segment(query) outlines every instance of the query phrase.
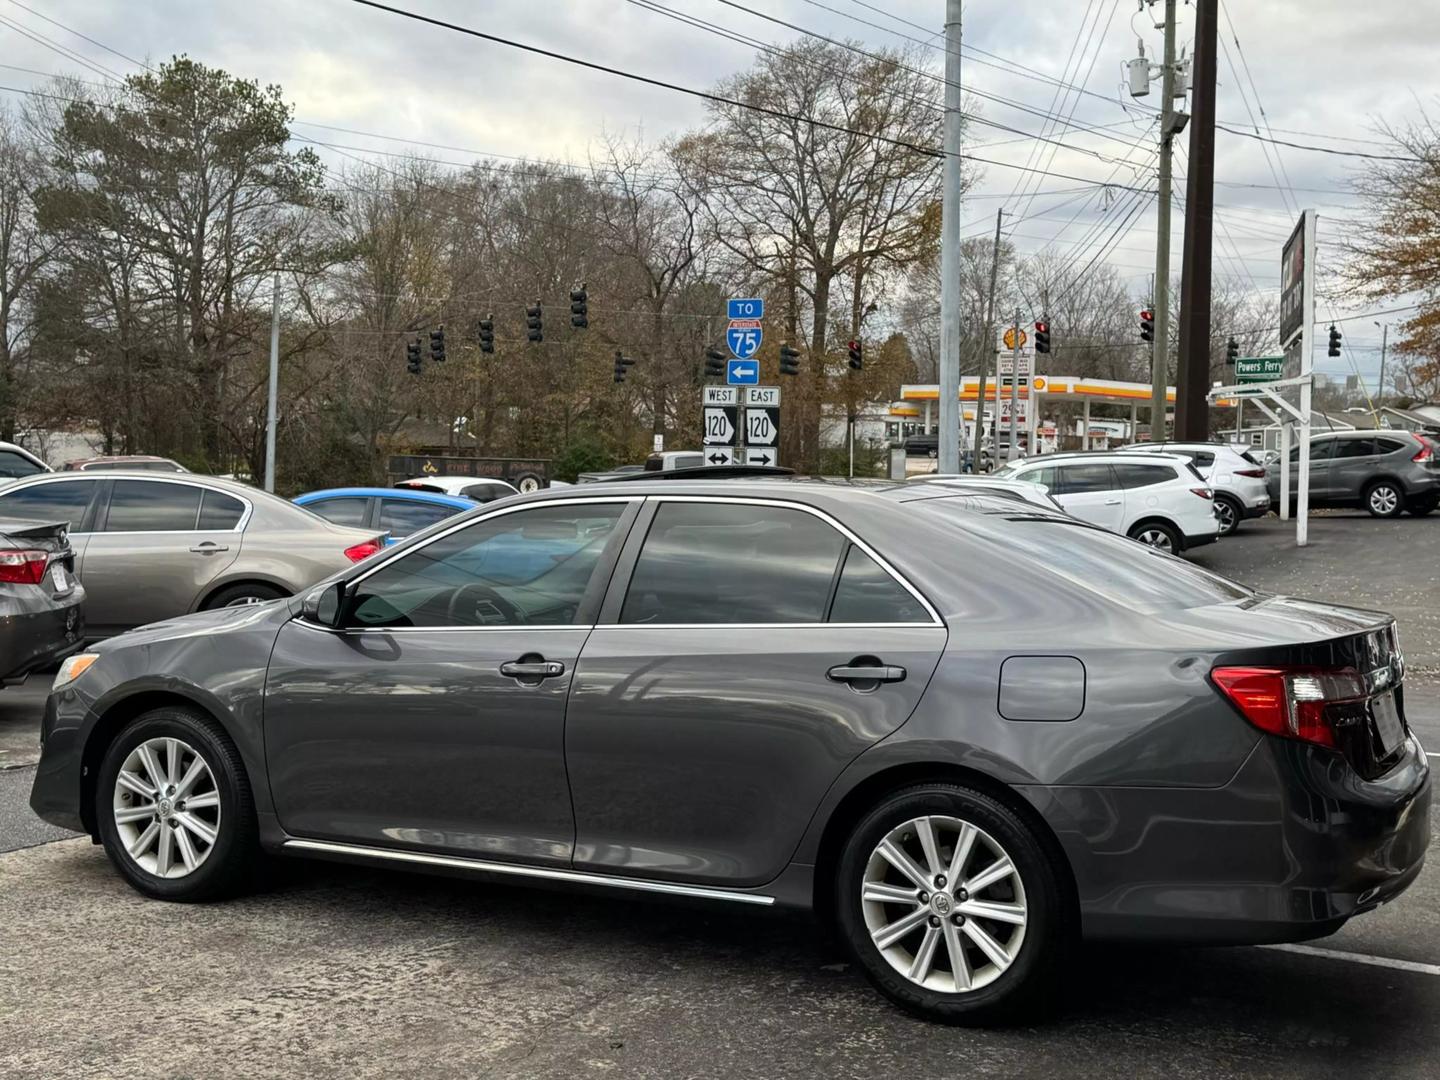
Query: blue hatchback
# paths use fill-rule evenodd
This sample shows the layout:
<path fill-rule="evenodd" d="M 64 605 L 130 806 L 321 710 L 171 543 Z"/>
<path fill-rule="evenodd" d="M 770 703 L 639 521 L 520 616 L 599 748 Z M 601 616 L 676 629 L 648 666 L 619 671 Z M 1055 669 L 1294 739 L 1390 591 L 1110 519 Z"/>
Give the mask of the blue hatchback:
<path fill-rule="evenodd" d="M 388 532 L 387 545 L 392 544 L 437 522 L 476 507 L 476 501 L 432 492 L 390 488 L 346 487 L 306 493 L 294 498 L 295 503 L 335 524 L 367 528 Z"/>

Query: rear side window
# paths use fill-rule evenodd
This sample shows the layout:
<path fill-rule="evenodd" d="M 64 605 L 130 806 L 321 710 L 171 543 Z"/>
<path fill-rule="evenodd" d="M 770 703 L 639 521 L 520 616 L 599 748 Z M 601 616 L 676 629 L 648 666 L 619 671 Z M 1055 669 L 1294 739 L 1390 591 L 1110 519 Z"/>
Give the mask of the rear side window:
<path fill-rule="evenodd" d="M 835 572 L 847 542 L 835 529 L 809 513 L 784 507 L 672 502 L 659 506 L 634 570 L 619 620 L 626 624 L 759 624 L 824 622 Z"/>
<path fill-rule="evenodd" d="M 244 504 L 239 500 L 223 493 L 207 490 L 203 493 L 199 523 L 199 529 L 204 530 L 225 531 L 232 530 L 238 525 L 244 514 Z"/>
<path fill-rule="evenodd" d="M 1378 447 L 1376 453 L 1383 454 L 1387 454 L 1401 450 L 1410 448 L 1408 444 L 1400 439 L 1388 437 L 1378 437 L 1376 440 Z"/>
<path fill-rule="evenodd" d="M 1203 469 L 1212 467 L 1215 463 L 1216 457 L 1213 452 L 1201 451 L 1188 451 L 1178 451 L 1190 459 L 1197 468 Z"/>
<path fill-rule="evenodd" d="M 363 527 L 368 523 L 369 499 L 365 497 L 338 497 L 311 502 L 306 505 L 306 509 L 333 523 L 345 526 Z"/>
<path fill-rule="evenodd" d="M 1366 457 L 1376 453 L 1375 447 L 1376 439 L 1369 437 L 1336 440 L 1335 458 L 1340 459 Z"/>
<path fill-rule="evenodd" d="M 407 536 L 454 515 L 457 511 L 442 505 L 395 499 L 382 499 L 379 527 L 397 537 Z"/>
<path fill-rule="evenodd" d="M 0 478 L 16 478 L 39 474 L 45 471 L 42 467 L 19 454 L 8 450 L 0 450 Z"/>
<path fill-rule="evenodd" d="M 1058 468 L 1060 493 L 1066 495 L 1071 495 L 1116 490 L 1117 484 L 1109 464 L 1097 463 L 1068 465 Z"/>
<path fill-rule="evenodd" d="M 832 604 L 829 621 L 840 623 L 927 623 L 931 621 L 928 613 L 916 598 L 861 548 L 852 545 L 847 554 Z"/>
<path fill-rule="evenodd" d="M 131 480 L 116 480 L 112 491 L 105 532 L 195 531 L 197 523 L 202 488 L 188 485 Z"/>
<path fill-rule="evenodd" d="M 0 492 L 0 516 L 45 521 L 66 521 L 72 531 L 81 528 L 86 510 L 99 482 L 94 479 L 40 484 L 9 493 Z"/>
<path fill-rule="evenodd" d="M 1113 467 L 1122 487 L 1129 489 L 1136 489 L 1160 485 L 1172 480 L 1176 477 L 1173 469 L 1163 465 L 1117 463 Z"/>

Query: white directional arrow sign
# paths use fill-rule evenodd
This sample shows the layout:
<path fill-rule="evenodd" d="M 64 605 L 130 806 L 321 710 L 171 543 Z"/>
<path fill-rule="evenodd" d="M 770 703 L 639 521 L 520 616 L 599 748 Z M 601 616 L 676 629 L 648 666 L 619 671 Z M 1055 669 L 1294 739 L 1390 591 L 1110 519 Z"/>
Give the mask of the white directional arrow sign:
<path fill-rule="evenodd" d="M 727 466 L 736 464 L 736 450 L 732 447 L 709 447 L 704 452 L 704 465 L 709 466 Z"/>

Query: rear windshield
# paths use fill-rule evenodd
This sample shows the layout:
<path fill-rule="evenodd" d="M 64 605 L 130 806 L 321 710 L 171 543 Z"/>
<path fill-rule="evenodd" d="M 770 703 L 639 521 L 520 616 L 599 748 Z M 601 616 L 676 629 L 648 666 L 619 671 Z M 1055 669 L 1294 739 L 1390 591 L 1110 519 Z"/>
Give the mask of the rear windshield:
<path fill-rule="evenodd" d="M 1255 592 L 1176 557 L 1168 556 L 1119 535 L 1055 517 L 1012 518 L 985 537 L 978 534 L 974 512 L 939 500 L 914 504 L 920 511 L 949 518 L 952 525 L 1001 545 L 1010 556 L 1061 577 L 1112 602 L 1139 611 L 1190 608 L 1253 598 Z"/>

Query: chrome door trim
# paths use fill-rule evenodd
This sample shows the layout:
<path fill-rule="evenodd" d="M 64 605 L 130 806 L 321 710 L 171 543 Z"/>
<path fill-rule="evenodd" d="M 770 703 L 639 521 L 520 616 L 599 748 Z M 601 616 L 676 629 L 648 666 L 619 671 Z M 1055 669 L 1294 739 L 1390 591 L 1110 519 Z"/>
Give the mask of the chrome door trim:
<path fill-rule="evenodd" d="M 706 887 L 548 867 L 533 866 L 427 853 L 305 839 L 286 839 L 282 845 L 283 849 L 398 862 L 577 884 L 602 886 L 646 892 L 772 907 L 775 901 L 773 896 Z"/>
<path fill-rule="evenodd" d="M 294 618 L 292 622 L 314 631 L 344 636 L 365 634 L 382 635 L 410 634 L 503 633 L 552 633 L 566 631 L 591 631 L 595 629 L 595 624 L 554 624 L 544 625 L 504 624 L 465 626 L 401 627 L 351 627 L 335 628 L 318 625 L 301 618 Z"/>
<path fill-rule="evenodd" d="M 823 521 L 864 552 L 923 606 L 933 622 L 928 624 L 923 622 L 893 624 L 844 624 L 824 622 L 793 624 L 756 624 L 763 626 L 802 626 L 807 627 L 856 625 L 860 626 L 893 625 L 914 627 L 930 625 L 945 627 L 945 623 L 936 609 L 925 596 L 889 563 L 882 555 L 845 525 L 825 511 L 805 503 L 788 500 L 741 496 L 686 495 L 651 494 L 646 498 L 660 505 L 670 502 L 728 504 L 781 507 L 807 513 Z M 649 628 L 672 627 L 676 624 L 616 624 L 606 626 L 631 626 Z M 706 627 L 728 626 L 732 628 L 742 624 L 715 624 L 702 624 Z"/>

